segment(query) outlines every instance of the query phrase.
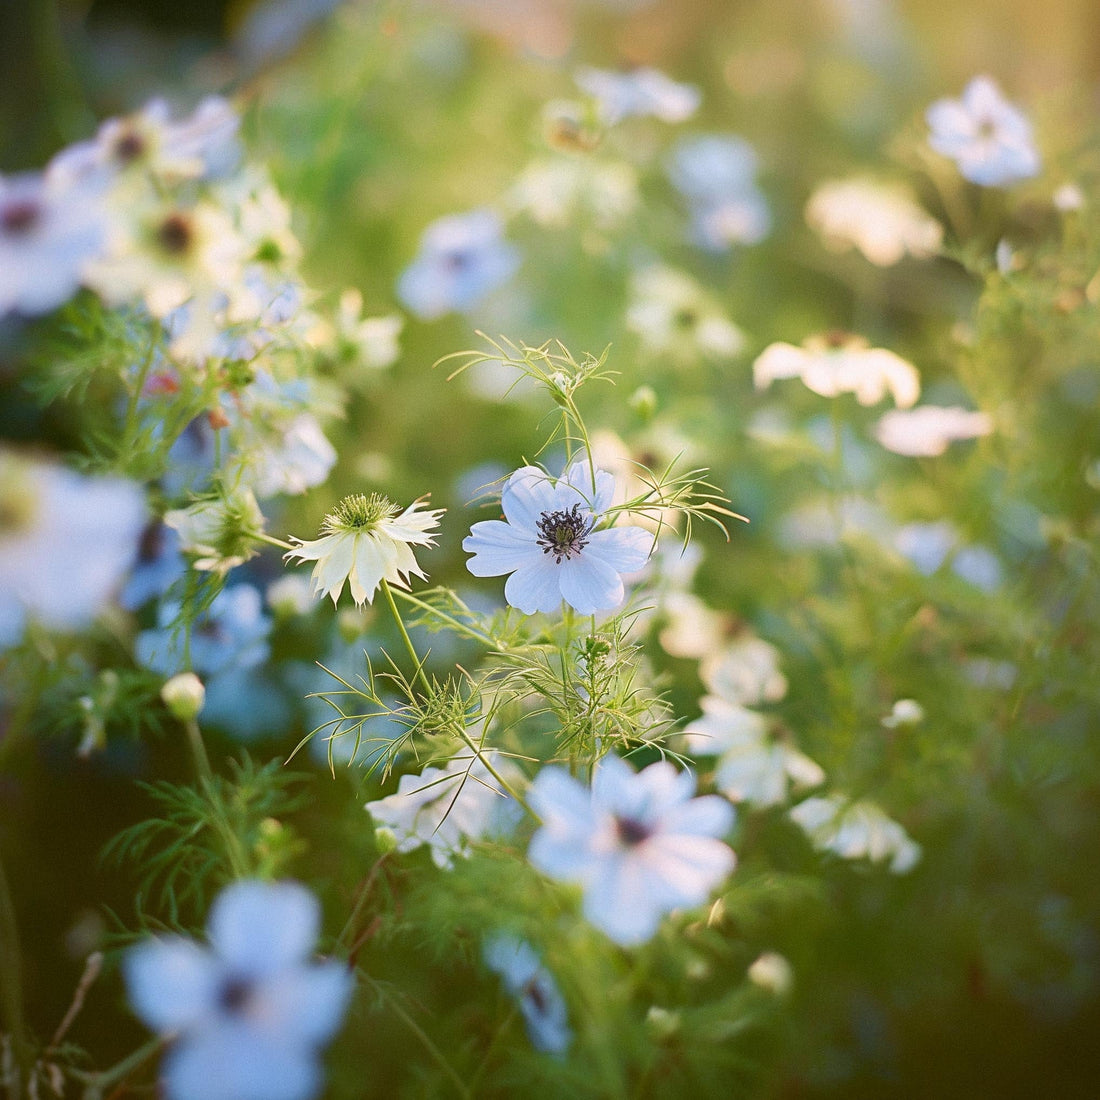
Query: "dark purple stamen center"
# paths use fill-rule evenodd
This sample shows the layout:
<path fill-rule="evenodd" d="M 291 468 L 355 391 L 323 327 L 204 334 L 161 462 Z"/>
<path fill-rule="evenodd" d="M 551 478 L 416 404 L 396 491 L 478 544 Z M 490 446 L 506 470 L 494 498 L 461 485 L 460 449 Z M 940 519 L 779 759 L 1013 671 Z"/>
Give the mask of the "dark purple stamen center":
<path fill-rule="evenodd" d="M 543 547 L 544 553 L 553 555 L 559 565 L 563 559 L 568 560 L 572 555 L 577 554 L 588 544 L 588 539 L 594 524 L 594 519 L 581 515 L 581 506 L 577 504 L 567 511 L 543 512 L 537 522 L 539 534 L 536 540 L 537 544 Z"/>
<path fill-rule="evenodd" d="M 0 209 L 0 224 L 5 232 L 15 235 L 22 235 L 30 231 L 38 220 L 41 214 L 41 206 L 32 199 L 18 199 L 7 204 Z"/>
<path fill-rule="evenodd" d="M 615 822 L 617 834 L 623 844 L 631 847 L 640 844 L 652 835 L 652 831 L 649 826 L 639 820 L 627 817 L 616 817 Z"/>
<path fill-rule="evenodd" d="M 218 996 L 218 1002 L 221 1008 L 230 1013 L 237 1013 L 242 1011 L 252 995 L 252 984 L 240 978 L 229 978 L 221 986 Z"/>
<path fill-rule="evenodd" d="M 173 213 L 166 218 L 157 229 L 157 238 L 164 249 L 171 254 L 181 254 L 187 251 L 193 239 L 193 230 L 190 222 L 182 213 Z"/>

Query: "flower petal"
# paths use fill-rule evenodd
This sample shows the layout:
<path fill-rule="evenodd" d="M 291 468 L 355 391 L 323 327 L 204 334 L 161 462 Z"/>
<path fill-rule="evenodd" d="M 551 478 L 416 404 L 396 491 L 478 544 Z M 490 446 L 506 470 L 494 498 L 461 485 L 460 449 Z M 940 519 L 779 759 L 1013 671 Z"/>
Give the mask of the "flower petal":
<path fill-rule="evenodd" d="M 260 976 L 277 973 L 281 968 L 302 961 L 311 953 L 319 932 L 320 908 L 316 898 L 308 889 L 295 882 L 269 883 L 253 880 L 240 880 L 228 886 L 213 903 L 208 920 L 208 937 L 216 951 L 235 973 L 242 976 Z"/>
<path fill-rule="evenodd" d="M 535 541 L 534 536 L 525 537 L 518 528 L 497 520 L 477 522 L 472 526 L 470 535 L 463 540 L 462 548 L 475 556 L 467 561 L 467 569 L 476 577 L 504 575 L 520 568 L 525 562 L 543 557 L 543 553 Z"/>
<path fill-rule="evenodd" d="M 591 614 L 597 611 L 615 608 L 622 602 L 625 592 L 623 582 L 617 571 L 598 556 L 589 556 L 583 550 L 580 555 L 564 561 L 556 568 L 561 597 L 580 614 Z"/>
<path fill-rule="evenodd" d="M 529 558 L 510 575 L 505 585 L 505 596 L 509 604 L 529 615 L 538 612 L 551 613 L 558 609 L 562 599 L 562 590 L 560 584 L 561 569 L 549 555 L 541 554 Z"/>
<path fill-rule="evenodd" d="M 170 1032 L 190 1027 L 214 1010 L 221 976 L 218 964 L 212 953 L 190 940 L 180 937 L 166 937 L 147 940 L 128 951 L 124 958 L 123 970 L 132 1009 L 147 1026 L 158 1032 Z"/>
<path fill-rule="evenodd" d="M 553 481 L 545 471 L 535 466 L 526 466 L 519 469 L 510 476 L 502 491 L 501 502 L 503 511 L 509 523 L 521 531 L 535 532 L 537 521 L 543 512 L 555 510 L 555 493 Z"/>
<path fill-rule="evenodd" d="M 592 532 L 584 551 L 585 555 L 594 555 L 620 573 L 633 573 L 644 567 L 654 547 L 654 534 L 638 526 L 623 526 Z"/>

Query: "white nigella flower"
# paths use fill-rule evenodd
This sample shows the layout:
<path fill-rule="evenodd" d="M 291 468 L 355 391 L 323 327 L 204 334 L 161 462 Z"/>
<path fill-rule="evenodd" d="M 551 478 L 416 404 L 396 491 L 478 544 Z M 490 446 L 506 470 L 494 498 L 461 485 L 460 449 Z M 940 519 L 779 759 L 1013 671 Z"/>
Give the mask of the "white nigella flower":
<path fill-rule="evenodd" d="M 411 546 L 434 546 L 433 529 L 437 527 L 443 510 L 423 511 L 424 499 L 418 500 L 403 511 L 379 493 L 357 494 L 345 498 L 322 521 L 322 537 L 313 541 L 292 540 L 298 544 L 285 558 L 316 562 L 312 575 L 314 591 L 328 593 L 335 605 L 346 580 L 357 607 L 372 602 L 373 595 L 383 580 L 402 588 L 408 588 L 410 574 L 425 578 L 415 559 Z"/>
<path fill-rule="evenodd" d="M 707 696 L 700 702 L 704 715 L 690 724 L 684 730 L 689 750 L 695 753 L 719 756 L 714 785 L 734 803 L 746 802 L 761 807 L 776 805 L 786 800 L 789 787 L 813 787 L 823 782 L 825 775 L 819 765 L 789 744 L 783 737 L 769 734 L 767 718 L 747 708 L 719 697 Z"/>
<path fill-rule="evenodd" d="M 865 858 L 878 862 L 889 859 L 889 868 L 893 873 L 902 874 L 912 869 L 920 859 L 921 847 L 907 835 L 901 825 L 891 819 L 876 805 L 867 801 L 850 802 L 838 796 L 808 798 L 789 811 L 790 818 L 805 831 L 816 849 L 830 851 L 842 858 L 852 860 Z"/>
<path fill-rule="evenodd" d="M 737 244 L 756 244 L 768 234 L 771 223 L 767 202 L 754 181 L 759 167 L 756 153 L 746 141 L 733 135 L 709 134 L 684 138 L 674 147 L 668 165 L 668 177 L 690 207 L 694 238 L 701 247 L 718 252 Z"/>
<path fill-rule="evenodd" d="M 298 495 L 325 482 L 337 459 L 335 448 L 325 435 L 316 417 L 306 411 L 295 416 L 276 437 L 261 437 L 245 450 L 244 476 L 250 480 L 257 495 L 263 499 L 279 494 Z"/>
<path fill-rule="evenodd" d="M 146 1025 L 172 1040 L 160 1071 L 166 1100 L 310 1100 L 320 1093 L 323 1081 L 318 1062 L 319 1049 L 338 1031 L 355 984 L 348 968 L 336 960 L 313 961 L 311 955 L 320 927 L 320 908 L 314 896 L 300 884 L 240 880 L 225 888 L 212 904 L 207 925 L 209 947 L 182 936 L 163 936 L 141 943 L 126 954 L 123 968 L 131 1006 Z"/>
<path fill-rule="evenodd" d="M 443 768 L 427 767 L 420 775 L 408 774 L 401 776 L 396 794 L 364 804 L 377 826 L 392 832 L 397 852 L 409 852 L 427 843 L 436 867 L 449 870 L 455 856 L 468 857 L 471 843 L 487 836 L 498 836 L 508 833 L 524 811 L 503 791 L 480 759 L 471 761 L 470 756 L 458 756 Z M 518 770 L 489 751 L 486 755 L 497 772 L 510 782 L 518 777 Z"/>
<path fill-rule="evenodd" d="M 748 632 L 744 632 L 707 657 L 700 666 L 700 677 L 713 695 L 730 703 L 745 706 L 778 701 L 785 696 L 788 684 L 786 679 L 779 669 L 779 652 L 776 647 Z"/>
<path fill-rule="evenodd" d="M 641 68 L 628 72 L 617 72 L 592 68 L 581 68 L 575 75 L 577 86 L 597 101 L 601 117 L 605 124 L 612 125 L 629 117 L 654 117 L 664 122 L 677 123 L 685 121 L 695 114 L 702 100 L 701 91 L 694 85 L 677 83 L 660 71 L 652 68 Z"/>
<path fill-rule="evenodd" d="M 356 288 L 346 288 L 341 294 L 333 322 L 320 319 L 308 336 L 309 342 L 321 347 L 342 358 L 349 358 L 371 369 L 378 370 L 391 366 L 400 355 L 399 337 L 405 321 L 397 314 L 363 318 L 363 294 Z"/>
<path fill-rule="evenodd" d="M 429 225 L 422 235 L 418 254 L 401 275 L 397 287 L 399 297 L 405 306 L 423 320 L 434 320 L 452 311 L 466 312 L 513 276 L 520 263 L 518 250 L 503 239 L 501 220 L 492 210 L 483 208 L 466 213 L 443 217 Z"/>
<path fill-rule="evenodd" d="M 185 509 L 171 510 L 164 515 L 164 524 L 178 533 L 180 550 L 194 556 L 193 567 L 201 571 L 212 571 L 223 575 L 255 555 L 255 534 L 264 530 L 264 517 L 251 490 L 240 489 L 224 497 L 199 501 Z"/>
<path fill-rule="evenodd" d="M 952 441 L 973 439 L 990 434 L 993 429 L 992 420 L 987 413 L 969 411 L 957 406 L 947 407 L 927 405 L 907 410 L 890 410 L 877 422 L 874 436 L 883 447 L 898 454 L 917 457 L 929 457 L 943 455 Z"/>
<path fill-rule="evenodd" d="M 673 589 L 660 595 L 659 612 L 662 624 L 658 634 L 659 645 L 671 656 L 699 659 L 721 647 L 731 625 L 729 615 L 711 608 L 699 597 L 691 593 Z"/>
<path fill-rule="evenodd" d="M 572 1041 L 572 1033 L 568 1025 L 567 1007 L 554 979 L 530 944 L 506 933 L 498 933 L 485 943 L 483 953 L 486 965 L 501 977 L 508 992 L 515 999 L 524 1018 L 532 1045 L 538 1050 L 554 1054 L 565 1054 Z"/>
<path fill-rule="evenodd" d="M 544 227 L 563 228 L 575 220 L 589 220 L 602 229 L 611 228 L 630 218 L 639 202 L 637 174 L 632 166 L 624 162 L 607 162 L 559 157 L 532 161 L 520 174 L 511 193 L 511 202 L 517 209 L 527 211 L 536 223 Z"/>
<path fill-rule="evenodd" d="M 504 588 L 507 601 L 527 614 L 555 612 L 563 600 L 583 615 L 617 607 L 624 599 L 625 589 L 621 574 L 635 572 L 644 566 L 654 543 L 653 534 L 638 526 L 595 528 L 614 499 L 615 479 L 604 470 L 592 471 L 584 460 L 576 462 L 556 482 L 538 467 L 526 466 L 511 474 L 502 491 L 501 503 L 505 519 L 476 522 L 463 542 L 463 549 L 474 555 L 466 564 L 472 575 L 483 577 L 510 574 Z"/>
<path fill-rule="evenodd" d="M 718 360 L 733 358 L 742 350 L 745 342 L 744 335 L 725 315 L 699 284 L 681 271 L 658 265 L 636 272 L 631 281 L 632 298 L 626 317 L 627 327 L 639 335 L 647 349 L 655 355 L 690 361 L 701 355 Z"/>
<path fill-rule="evenodd" d="M 88 626 L 122 581 L 132 561 L 134 549 L 147 519 L 144 494 L 138 485 L 118 478 L 88 477 L 51 463 L 25 460 L 0 447 L 0 649 L 18 642 L 28 617 L 37 619 L 50 629 L 75 630 Z"/>
<path fill-rule="evenodd" d="M 936 151 L 955 160 L 961 174 L 971 182 L 984 186 L 1002 186 L 1033 177 L 1040 171 L 1040 157 L 1034 143 L 1031 124 L 1024 113 L 1004 99 L 996 82 L 988 76 L 977 76 L 968 84 L 960 100 L 942 99 L 931 105 L 925 114 L 930 129 L 929 144 Z"/>
<path fill-rule="evenodd" d="M 532 838 L 527 857 L 545 875 L 582 886 L 584 916 L 621 946 L 639 944 L 653 937 L 664 914 L 676 909 L 701 905 L 735 867 L 735 853 L 721 839 L 733 825 L 734 811 L 728 802 L 715 795 L 693 798 L 695 780 L 691 771 L 678 772 L 669 762 L 658 762 L 637 773 L 613 754 L 598 764 L 591 792 L 560 767 L 544 767 L 528 790 L 529 802 L 544 823 Z"/>
<path fill-rule="evenodd" d="M 79 287 L 84 266 L 102 250 L 105 233 L 103 211 L 96 197 L 85 189 L 59 186 L 43 175 L 28 173 L 0 178 L 0 317 L 13 310 L 26 314 L 43 314 L 66 302 Z"/>
<path fill-rule="evenodd" d="M 830 249 L 842 251 L 855 247 L 873 264 L 884 267 L 896 264 L 907 254 L 917 258 L 927 258 L 938 253 L 943 237 L 943 227 L 916 203 L 905 187 L 856 178 L 826 182 L 815 189 L 806 206 L 806 221 L 820 234 Z"/>
<path fill-rule="evenodd" d="M 786 343 L 774 343 L 764 350 L 753 365 L 754 381 L 757 389 L 764 389 L 777 379 L 800 378 L 807 387 L 821 396 L 832 397 L 845 392 L 854 393 L 860 404 L 868 406 L 878 403 L 889 393 L 900 408 L 908 408 L 916 402 L 920 389 L 919 374 L 914 366 L 889 350 L 870 348 L 864 338 L 844 333 L 832 333 L 825 336 L 810 337 L 799 347 Z"/>

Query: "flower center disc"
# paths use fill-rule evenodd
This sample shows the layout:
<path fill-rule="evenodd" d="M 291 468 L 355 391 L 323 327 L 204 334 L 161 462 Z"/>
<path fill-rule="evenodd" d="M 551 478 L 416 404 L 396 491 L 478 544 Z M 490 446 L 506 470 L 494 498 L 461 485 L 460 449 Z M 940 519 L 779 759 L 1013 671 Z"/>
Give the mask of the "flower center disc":
<path fill-rule="evenodd" d="M 543 547 L 544 553 L 553 555 L 557 564 L 575 554 L 579 554 L 588 541 L 588 536 L 591 532 L 595 520 L 581 516 L 581 505 L 577 504 L 567 511 L 543 512 L 537 522 L 539 534 L 536 543 Z"/>

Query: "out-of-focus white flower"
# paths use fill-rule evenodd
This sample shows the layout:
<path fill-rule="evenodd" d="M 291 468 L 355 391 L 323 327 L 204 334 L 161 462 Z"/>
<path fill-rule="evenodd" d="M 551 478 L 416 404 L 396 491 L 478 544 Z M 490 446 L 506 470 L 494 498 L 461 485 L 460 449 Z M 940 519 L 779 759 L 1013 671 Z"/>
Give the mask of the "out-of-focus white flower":
<path fill-rule="evenodd" d="M 76 630 L 88 626 L 120 585 L 133 559 L 134 549 L 147 518 L 144 494 L 140 486 L 120 478 L 87 477 L 51 463 L 27 460 L 0 448 L 0 649 L 18 642 L 27 618 L 37 619 L 53 630 Z"/>
<path fill-rule="evenodd" d="M 216 324 L 214 317 L 222 305 L 219 296 L 235 287 L 241 276 L 246 250 L 228 215 L 216 205 L 203 200 L 190 207 L 165 206 L 158 201 L 112 219 L 106 254 L 85 266 L 84 281 L 113 307 L 141 298 L 154 317 L 163 318 L 190 300 L 198 323 L 199 315 L 213 328 Z"/>
<path fill-rule="evenodd" d="M 270 584 L 265 593 L 266 602 L 276 615 L 287 617 L 308 614 L 315 605 L 316 598 L 309 579 L 299 574 L 286 574 Z"/>
<path fill-rule="evenodd" d="M 178 533 L 180 549 L 193 557 L 193 567 L 201 571 L 212 571 L 223 575 L 255 555 L 255 534 L 264 531 L 264 518 L 253 494 L 247 489 L 240 489 L 223 497 L 199 501 L 185 509 L 171 510 L 164 515 L 164 524 Z"/>
<path fill-rule="evenodd" d="M 324 347 L 339 357 L 351 359 L 373 370 L 379 370 L 390 366 L 398 359 L 400 352 L 398 338 L 405 322 L 396 314 L 364 318 L 362 293 L 356 288 L 347 288 L 341 293 L 333 324 L 325 320 L 318 321 L 307 337 L 312 345 Z"/>
<path fill-rule="evenodd" d="M 709 607 L 703 600 L 691 593 L 673 590 L 660 595 L 659 610 L 663 623 L 658 634 L 658 642 L 669 656 L 699 659 L 721 647 L 730 632 L 731 620 L 730 616 Z"/>
<path fill-rule="evenodd" d="M 734 811 L 727 801 L 715 795 L 693 798 L 696 780 L 690 771 L 678 772 L 667 762 L 657 762 L 637 773 L 613 754 L 599 763 L 590 792 L 560 767 L 544 767 L 529 789 L 528 799 L 543 823 L 531 841 L 527 857 L 536 868 L 554 879 L 580 884 L 584 892 L 584 916 L 622 946 L 642 943 L 654 935 L 664 914 L 676 909 L 700 905 L 733 870 L 736 860 L 733 852 L 721 839 L 733 825 Z"/>
<path fill-rule="evenodd" d="M 472 575 L 483 577 L 508 575 L 504 595 L 510 604 L 527 614 L 554 612 L 563 600 L 583 615 L 618 607 L 626 596 L 622 575 L 642 569 L 653 546 L 653 533 L 635 525 L 595 528 L 612 502 L 615 490 L 614 476 L 604 470 L 591 470 L 586 461 L 577 461 L 556 481 L 538 467 L 526 466 L 512 474 L 502 490 L 501 503 L 505 519 L 475 522 L 462 548 L 473 555 L 466 564 Z"/>
<path fill-rule="evenodd" d="M 726 316 L 700 285 L 684 273 L 664 266 L 652 266 L 635 273 L 631 281 L 632 298 L 626 317 L 627 327 L 639 335 L 648 351 L 655 355 L 690 361 L 701 355 L 718 360 L 733 358 L 744 348 L 744 334 Z"/>
<path fill-rule="evenodd" d="M 617 72 L 592 68 L 583 68 L 577 71 L 575 78 L 578 86 L 597 101 L 602 119 L 606 125 L 613 125 L 629 117 L 653 117 L 665 122 L 676 123 L 686 121 L 697 111 L 702 99 L 701 91 L 694 85 L 677 83 L 660 71 L 652 68 L 641 68 L 628 72 Z"/>
<path fill-rule="evenodd" d="M 1086 197 L 1078 184 L 1070 182 L 1059 186 L 1055 191 L 1052 197 L 1052 202 L 1055 208 L 1062 213 L 1073 213 L 1082 210 L 1086 204 Z"/>
<path fill-rule="evenodd" d="M 167 1100 L 312 1100 L 323 1087 L 317 1052 L 338 1031 L 355 985 L 350 970 L 338 960 L 313 961 L 311 955 L 320 927 L 320 907 L 312 894 L 299 884 L 240 880 L 225 888 L 212 904 L 207 925 L 209 948 L 183 936 L 165 936 L 148 940 L 127 951 L 123 968 L 131 1006 L 143 1022 L 172 1041 L 160 1070 Z"/>
<path fill-rule="evenodd" d="M 854 860 L 866 858 L 878 862 L 889 859 L 889 868 L 893 873 L 902 874 L 912 869 L 921 858 L 921 846 L 911 839 L 901 825 L 891 819 L 876 805 L 867 801 L 850 802 L 838 796 L 808 798 L 789 811 L 790 818 L 805 831 L 816 849 L 830 851 L 844 859 Z"/>
<path fill-rule="evenodd" d="M 200 679 L 193 672 L 183 672 L 172 677 L 162 686 L 160 694 L 163 701 L 173 716 L 182 721 L 192 720 L 201 712 L 205 699 L 205 689 Z"/>
<path fill-rule="evenodd" d="M 1041 170 L 1040 158 L 1034 143 L 1031 125 L 1024 113 L 1004 99 L 996 82 L 988 76 L 977 76 L 967 86 L 960 100 L 940 99 L 927 109 L 926 118 L 930 128 L 929 145 L 936 151 L 955 160 L 961 174 L 973 183 L 985 186 L 1002 186 L 1035 176 Z"/>
<path fill-rule="evenodd" d="M 793 980 L 792 969 L 787 959 L 778 953 L 769 951 L 761 954 L 748 968 L 747 976 L 753 984 L 777 996 L 783 996 L 790 990 Z"/>
<path fill-rule="evenodd" d="M 28 173 L 0 178 L 0 317 L 13 310 L 26 314 L 44 314 L 67 301 L 79 287 L 84 266 L 102 252 L 105 235 L 104 211 L 96 195 L 84 188 L 60 186 L 41 174 Z"/>
<path fill-rule="evenodd" d="M 279 494 L 298 495 L 324 482 L 338 459 L 335 449 L 312 414 L 303 412 L 295 416 L 283 429 L 280 436 L 257 438 L 246 452 L 245 475 L 251 482 L 257 496 L 263 499 Z"/>
<path fill-rule="evenodd" d="M 277 264 L 297 261 L 301 255 L 301 246 L 292 229 L 292 213 L 289 205 L 264 171 L 251 165 L 214 186 L 212 190 L 216 201 L 225 209 L 231 212 L 247 256 L 251 260 Z"/>
<path fill-rule="evenodd" d="M 530 944 L 506 933 L 498 933 L 485 943 L 483 953 L 486 965 L 501 977 L 508 992 L 516 1001 L 524 1018 L 532 1045 L 540 1051 L 555 1054 L 565 1054 L 572 1041 L 572 1033 L 568 1025 L 568 1009 L 553 977 Z"/>
<path fill-rule="evenodd" d="M 913 726 L 917 725 L 924 720 L 925 714 L 923 707 L 916 701 L 912 699 L 900 699 L 895 702 L 890 713 L 881 720 L 881 724 L 887 728 L 894 729 Z"/>
<path fill-rule="evenodd" d="M 906 410 L 890 410 L 880 419 L 875 428 L 875 437 L 885 448 L 898 454 L 917 457 L 928 457 L 943 455 L 952 441 L 973 439 L 990 434 L 993 429 L 992 420 L 987 413 L 970 411 L 958 406 L 947 407 L 926 405 Z"/>
<path fill-rule="evenodd" d="M 704 715 L 685 726 L 683 733 L 688 751 L 694 755 L 717 756 L 748 741 L 760 742 L 766 737 L 768 724 L 765 716 L 742 705 L 716 696 L 706 696 L 699 702 Z"/>
<path fill-rule="evenodd" d="M 787 680 L 779 670 L 779 652 L 774 646 L 750 633 L 746 632 L 727 642 L 724 648 L 708 656 L 700 665 L 700 677 L 711 693 L 731 703 L 749 706 L 781 700 L 787 692 Z"/>
<path fill-rule="evenodd" d="M 375 592 L 383 580 L 402 588 L 408 588 L 410 575 L 426 578 L 415 559 L 411 546 L 434 546 L 433 529 L 437 527 L 443 510 L 423 510 L 424 500 L 418 500 L 403 511 L 378 493 L 368 495 L 356 494 L 345 498 L 322 521 L 322 537 L 313 541 L 292 540 L 298 545 L 284 556 L 288 559 L 317 562 L 312 573 L 314 591 L 327 593 L 335 604 L 347 580 L 354 601 L 359 607 L 372 601 Z"/>
<path fill-rule="evenodd" d="M 423 320 L 433 320 L 452 311 L 465 312 L 476 306 L 487 295 L 509 280 L 519 267 L 520 257 L 517 249 L 503 239 L 500 219 L 493 211 L 483 208 L 466 213 L 446 216 L 430 224 L 422 235 L 418 255 L 399 277 L 397 291 L 402 303 Z"/>
<path fill-rule="evenodd" d="M 672 149 L 667 168 L 670 180 L 687 202 L 691 211 L 694 238 L 700 246 L 712 251 L 722 251 L 735 244 L 756 244 L 770 231 L 771 219 L 766 200 L 754 181 L 759 167 L 756 153 L 746 141 L 733 135 L 710 134 L 684 138 Z"/>
<path fill-rule="evenodd" d="M 896 264 L 907 254 L 917 258 L 926 258 L 936 254 L 942 243 L 943 227 L 916 203 L 905 187 L 857 178 L 847 180 L 826 182 L 815 189 L 806 206 L 806 220 L 823 238 L 826 245 L 837 252 L 855 247 L 873 264 L 886 267 Z"/>
<path fill-rule="evenodd" d="M 639 202 L 637 173 L 629 163 L 558 157 L 533 161 L 522 170 L 511 192 L 511 203 L 517 209 L 527 211 L 538 225 L 550 228 L 562 228 L 576 222 L 590 222 L 602 229 L 614 228 L 631 217 Z"/>
<path fill-rule="evenodd" d="M 203 99 L 191 115 L 173 122 L 170 108 L 164 100 L 154 98 L 135 114 L 104 121 L 95 138 L 72 145 L 57 155 L 47 168 L 51 176 L 65 183 L 93 183 L 101 187 L 112 186 L 120 202 L 149 187 L 150 176 L 170 186 L 191 179 L 216 177 L 234 166 L 239 154 L 237 139 L 239 117 L 230 103 L 222 97 L 213 96 Z"/>
<path fill-rule="evenodd" d="M 469 857 L 472 842 L 487 837 L 507 834 L 522 814 L 522 810 L 508 794 L 501 789 L 480 758 L 474 759 L 467 755 L 454 758 L 444 768 L 428 767 L 419 775 L 406 774 L 401 777 L 396 794 L 366 803 L 365 807 L 377 825 L 392 832 L 396 841 L 395 850 L 405 853 L 427 844 L 433 861 L 441 869 L 450 869 L 455 856 Z M 491 764 L 509 783 L 518 778 L 518 770 L 495 753 L 485 752 Z"/>
<path fill-rule="evenodd" d="M 890 394 L 899 407 L 908 408 L 916 402 L 920 391 L 919 374 L 914 366 L 889 350 L 871 348 L 863 337 L 840 333 L 807 338 L 801 347 L 781 342 L 770 345 L 756 360 L 753 367 L 756 389 L 765 389 L 776 379 L 800 378 L 807 387 L 821 396 L 832 397 L 845 392 L 853 392 L 861 405 L 874 405 Z"/>

